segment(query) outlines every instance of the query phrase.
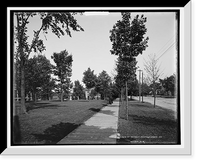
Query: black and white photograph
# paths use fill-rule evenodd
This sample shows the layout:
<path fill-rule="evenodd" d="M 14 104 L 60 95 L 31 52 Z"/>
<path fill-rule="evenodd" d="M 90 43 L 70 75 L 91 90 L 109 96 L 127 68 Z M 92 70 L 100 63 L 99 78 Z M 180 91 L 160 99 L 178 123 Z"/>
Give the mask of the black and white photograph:
<path fill-rule="evenodd" d="M 180 31 L 179 27 L 180 15 L 179 10 L 77 10 L 18 10 L 13 10 L 10 15 L 12 62 L 13 76 L 12 74 L 13 95 L 11 115 L 11 146 L 42 145 L 181 145 L 180 107 L 179 68 L 179 39 Z"/>
<path fill-rule="evenodd" d="M 113 10 L 87 11 L 58 10 L 46 11 L 11 11 L 11 29 L 13 60 L 13 100 L 11 132 L 12 136 L 11 141 L 12 145 L 102 145 L 154 145 L 158 144 L 165 145 L 172 145 L 181 144 L 179 82 L 179 10 L 155 10 L 149 11 L 143 10 L 117 11 Z"/>

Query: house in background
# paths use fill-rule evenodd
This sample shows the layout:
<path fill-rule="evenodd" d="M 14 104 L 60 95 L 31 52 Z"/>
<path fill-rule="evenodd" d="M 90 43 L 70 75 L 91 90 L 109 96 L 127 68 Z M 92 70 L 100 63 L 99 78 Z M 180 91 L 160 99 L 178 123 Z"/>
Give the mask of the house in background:
<path fill-rule="evenodd" d="M 90 95 L 91 89 L 84 88 L 86 89 L 84 89 L 85 95 L 86 100 L 89 100 L 90 99 Z"/>

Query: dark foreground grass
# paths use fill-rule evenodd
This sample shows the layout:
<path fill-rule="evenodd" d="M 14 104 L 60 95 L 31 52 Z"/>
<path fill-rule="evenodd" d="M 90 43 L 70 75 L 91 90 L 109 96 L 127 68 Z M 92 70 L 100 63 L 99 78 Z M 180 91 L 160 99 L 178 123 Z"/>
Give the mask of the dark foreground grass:
<path fill-rule="evenodd" d="M 126 120 L 125 103 L 126 102 L 121 102 L 120 107 L 119 114 L 118 131 L 120 134 L 120 139 L 117 140 L 118 144 L 176 144 L 180 141 L 178 141 L 178 136 L 177 121 L 174 116 L 176 114 L 171 110 L 159 107 L 154 108 L 150 103 L 141 103 L 137 101 L 130 101 L 128 107 L 129 111 L 129 115 L 128 120 Z"/>
<path fill-rule="evenodd" d="M 45 101 L 34 103 L 28 103 L 27 106 L 28 111 L 28 115 L 24 114 L 19 116 L 20 139 L 16 140 L 19 142 L 16 144 L 55 144 L 75 129 L 101 109 L 101 108 L 107 104 L 105 101 L 98 100 L 84 101 L 72 100 L 74 101 L 57 102 Z"/>

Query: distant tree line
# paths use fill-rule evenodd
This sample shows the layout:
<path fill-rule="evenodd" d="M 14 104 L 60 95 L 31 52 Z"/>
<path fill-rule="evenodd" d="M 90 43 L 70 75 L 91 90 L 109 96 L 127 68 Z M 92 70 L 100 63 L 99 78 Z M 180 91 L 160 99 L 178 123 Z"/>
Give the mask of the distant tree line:
<path fill-rule="evenodd" d="M 111 80 L 111 78 L 105 70 L 104 70 L 98 75 L 95 74 L 94 71 L 89 68 L 83 72 L 83 77 L 82 81 L 85 85 L 85 89 L 78 79 L 72 83 L 70 79 L 72 72 L 72 68 L 71 70 L 73 60 L 71 55 L 65 50 L 58 53 L 55 53 L 51 56 L 55 63 L 55 65 L 51 64 L 49 59 L 48 59 L 43 55 L 35 55 L 27 60 L 24 68 L 25 70 L 25 84 L 26 88 L 25 93 L 27 100 L 37 101 L 38 99 L 47 100 L 51 100 L 54 94 L 58 95 L 59 98 L 62 102 L 64 99 L 68 99 L 72 91 L 72 99 L 93 99 L 97 97 L 104 100 L 112 100 L 119 96 L 118 89 L 115 82 Z M 16 60 L 15 65 L 15 89 L 19 97 L 21 97 L 21 91 L 20 69 L 19 64 Z M 88 97 L 86 97 L 85 91 L 89 92 L 88 93 Z"/>
<path fill-rule="evenodd" d="M 113 82 L 112 82 L 111 78 L 108 73 L 104 70 L 97 76 L 98 75 L 94 74 L 94 70 L 91 70 L 91 68 L 86 69 L 83 74 L 83 78 L 82 80 L 86 87 L 86 89 L 89 94 L 89 98 L 93 99 L 97 96 L 100 95 L 100 99 L 107 100 L 112 100 L 118 97 L 118 94 L 116 90 L 116 84 Z"/>
<path fill-rule="evenodd" d="M 172 75 L 163 79 L 159 79 L 160 86 L 159 91 L 160 89 L 160 95 L 171 96 L 176 96 L 176 81 L 177 79 L 175 74 Z"/>
<path fill-rule="evenodd" d="M 162 79 L 160 78 L 154 83 L 156 84 L 145 82 L 143 83 L 142 87 L 142 91 L 144 96 L 150 95 L 154 95 L 154 91 L 155 89 L 155 94 L 158 95 L 165 97 L 175 97 L 176 95 L 176 75 L 174 74 L 172 75 L 171 75 Z M 146 79 L 143 80 L 147 81 Z M 136 94 L 139 95 L 139 93 Z M 139 84 L 138 85 L 139 87 Z"/>
<path fill-rule="evenodd" d="M 31 96 L 33 101 L 37 101 L 39 99 L 47 100 L 51 100 L 55 92 L 61 100 L 69 98 L 70 90 L 73 88 L 72 98 L 77 100 L 82 99 L 87 99 L 85 94 L 86 90 L 89 92 L 89 98 L 93 99 L 97 97 L 105 100 L 117 98 L 121 93 L 125 94 L 125 89 L 121 91 L 121 84 L 116 77 L 114 82 L 104 69 L 99 75 L 95 75 L 94 71 L 89 68 L 83 72 L 83 77 L 82 81 L 85 85 L 85 89 L 78 79 L 73 84 L 70 80 L 71 74 L 72 56 L 65 50 L 58 53 L 53 53 L 52 58 L 57 62 L 56 66 L 51 64 L 49 60 L 43 55 L 34 55 L 32 58 L 28 59 L 25 65 L 25 77 L 26 95 L 29 99 L 29 101 Z M 176 75 L 174 74 L 170 76 L 163 79 L 161 78 L 153 83 L 148 81 L 148 78 L 145 78 L 142 87 L 142 95 L 145 96 L 150 95 L 154 95 L 154 86 L 155 88 L 155 94 L 163 96 L 176 96 Z M 139 83 L 135 76 L 133 76 L 127 81 L 128 92 L 128 96 L 139 96 Z M 16 60 L 15 65 L 15 80 L 16 88 L 19 97 L 21 97 L 20 88 L 20 69 L 19 64 Z"/>

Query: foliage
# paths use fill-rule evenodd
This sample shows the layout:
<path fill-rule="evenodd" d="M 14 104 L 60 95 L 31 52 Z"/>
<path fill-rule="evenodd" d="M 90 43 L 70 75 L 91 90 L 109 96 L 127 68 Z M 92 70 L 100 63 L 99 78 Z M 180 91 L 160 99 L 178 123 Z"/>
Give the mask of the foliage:
<path fill-rule="evenodd" d="M 91 90 L 89 95 L 91 99 L 95 99 L 95 95 L 96 97 L 98 93 L 95 89 L 93 89 Z"/>
<path fill-rule="evenodd" d="M 110 90 L 111 78 L 107 73 L 107 72 L 103 70 L 99 75 L 97 78 L 97 82 L 95 88 L 96 91 L 101 94 L 103 99 L 107 99 L 106 98 L 109 94 Z"/>
<path fill-rule="evenodd" d="M 17 26 L 15 27 L 16 33 L 15 42 L 17 45 L 17 49 L 16 53 L 20 59 L 24 57 L 28 58 L 29 55 L 32 50 L 41 52 L 46 49 L 43 43 L 43 42 L 39 37 L 40 32 L 42 31 L 46 34 L 47 34 L 49 29 L 50 30 L 59 38 L 60 38 L 60 36 L 65 35 L 65 33 L 71 37 L 71 33 L 70 29 L 74 30 L 75 31 L 84 31 L 82 27 L 78 24 L 74 16 L 77 13 L 65 12 L 17 12 L 15 13 L 17 20 Z M 30 17 L 33 17 L 38 15 L 42 22 L 41 21 L 41 26 L 38 30 L 34 30 L 32 43 L 30 45 L 27 41 L 28 36 L 27 35 L 27 24 L 29 24 L 29 21 Z M 21 49 L 22 49 L 23 54 L 19 54 Z"/>
<path fill-rule="evenodd" d="M 175 74 L 172 75 L 163 79 L 159 79 L 160 82 L 162 86 L 165 90 L 165 91 L 168 95 L 169 90 L 171 93 L 173 97 L 175 93 L 176 79 L 176 78 Z"/>
<path fill-rule="evenodd" d="M 30 91 L 33 93 L 37 92 L 36 91 L 36 88 L 39 87 L 45 86 L 46 84 L 50 82 L 51 78 L 52 68 L 52 66 L 50 62 L 45 56 L 41 55 L 36 56 L 36 55 L 32 57 L 34 58 L 30 58 L 27 62 L 25 66 L 25 78 L 26 92 Z"/>
<path fill-rule="evenodd" d="M 42 20 L 43 28 L 43 30 L 46 34 L 48 31 L 46 30 L 51 29 L 52 32 L 59 37 L 65 34 L 65 31 L 70 37 L 72 36 L 71 33 L 70 28 L 75 31 L 84 31 L 84 30 L 81 26 L 77 24 L 77 20 L 74 17 L 74 15 L 77 13 L 65 12 L 41 12 L 43 13 L 39 13 Z"/>
<path fill-rule="evenodd" d="M 131 13 L 129 12 L 123 12 L 121 14 L 122 16 L 122 20 L 118 20 L 116 24 L 114 25 L 112 30 L 110 31 L 111 35 L 110 34 L 110 39 L 112 43 L 112 47 L 111 54 L 117 55 L 118 56 L 117 63 L 117 69 L 116 67 L 117 74 L 115 78 L 117 85 L 121 88 L 125 87 L 125 83 L 127 84 L 128 80 L 135 76 L 136 69 L 137 60 L 136 62 L 136 57 L 144 51 L 148 45 L 147 45 L 149 37 L 144 38 L 144 34 L 145 35 L 147 30 L 145 26 L 146 21 L 147 21 L 146 17 L 142 16 L 136 15 L 132 21 L 131 18 Z M 126 91 L 126 96 L 128 96 L 128 94 Z"/>
<path fill-rule="evenodd" d="M 132 76 L 132 78 L 130 78 L 127 84 L 128 86 L 128 95 L 134 96 L 138 96 L 139 94 L 139 85 L 138 81 L 135 76 Z"/>
<path fill-rule="evenodd" d="M 44 99 L 50 100 L 52 97 L 53 92 L 52 92 L 54 89 L 56 84 L 55 83 L 55 79 L 50 78 L 48 82 L 44 83 L 41 88 L 42 88 L 41 95 L 43 100 Z"/>
<path fill-rule="evenodd" d="M 122 12 L 122 20 L 117 21 L 117 22 L 113 27 L 113 28 L 110 32 L 111 34 L 110 39 L 112 43 L 112 48 L 111 53 L 118 56 L 122 57 L 124 61 L 125 60 L 128 61 L 132 61 L 134 57 L 136 57 L 140 54 L 145 50 L 147 46 L 148 38 L 144 38 L 144 34 L 145 35 L 147 30 L 145 26 L 146 20 L 147 22 L 146 16 L 145 18 L 143 14 L 140 18 L 137 14 L 131 22 L 131 16 L 130 12 Z"/>
<path fill-rule="evenodd" d="M 142 95 L 144 96 L 149 95 L 149 94 L 151 90 L 147 83 L 143 83 L 142 88 Z"/>
<path fill-rule="evenodd" d="M 94 73 L 94 70 L 92 70 L 89 68 L 85 71 L 84 71 L 83 75 L 84 75 L 82 80 L 85 85 L 87 89 L 91 89 L 91 88 L 95 87 L 96 83 L 97 77 Z"/>
<path fill-rule="evenodd" d="M 83 99 L 85 97 L 84 88 L 80 83 L 78 80 L 76 81 L 74 81 L 73 95 L 74 96 L 78 98 L 79 99 Z"/>
<path fill-rule="evenodd" d="M 114 82 L 110 84 L 111 91 L 111 95 L 113 100 L 119 97 L 120 92 L 119 88 L 116 84 L 116 82 L 115 84 Z"/>
<path fill-rule="evenodd" d="M 46 49 L 43 43 L 43 42 L 39 37 L 40 32 L 43 30 L 43 32 L 47 34 L 49 29 L 51 29 L 52 33 L 59 37 L 64 34 L 67 33 L 71 38 L 71 33 L 70 31 L 71 29 L 75 31 L 83 31 L 83 28 L 79 25 L 74 17 L 76 13 L 64 12 L 15 12 L 14 14 L 16 19 L 15 32 L 14 41 L 16 50 L 15 53 L 15 59 L 19 61 L 20 69 L 21 73 L 20 74 L 21 88 L 20 86 L 21 92 L 21 112 L 22 112 L 26 113 L 25 100 L 25 74 L 24 69 L 25 63 L 27 60 L 32 50 L 41 52 Z M 36 16 L 37 14 L 40 18 L 41 22 L 41 26 L 38 30 L 34 30 L 33 37 L 31 44 L 28 43 L 27 38 L 28 40 L 27 31 L 28 30 L 27 26 L 29 23 L 29 18 Z"/>
<path fill-rule="evenodd" d="M 130 80 L 136 76 L 135 74 L 137 67 L 136 68 L 137 61 L 134 59 L 133 61 L 129 62 L 124 61 L 120 58 L 118 58 L 116 70 L 117 71 L 117 75 L 115 77 L 116 82 L 119 84 L 120 84 L 121 87 L 124 87 L 125 86 L 125 82 Z"/>
<path fill-rule="evenodd" d="M 25 83 L 26 91 L 25 89 L 26 95 L 32 93 L 33 98 L 35 101 L 35 94 L 36 94 L 38 90 L 37 88 L 39 88 L 42 90 L 42 94 L 44 94 L 45 93 L 48 100 L 49 96 L 47 96 L 47 94 L 50 95 L 55 82 L 53 81 L 55 80 L 51 79 L 52 70 L 52 66 L 50 63 L 50 62 L 45 56 L 41 55 L 34 55 L 32 58 L 28 59 L 27 60 L 24 67 L 25 73 Z M 21 80 L 20 76 L 21 76 L 20 68 L 20 64 L 19 60 L 16 60 L 15 65 L 15 80 L 16 88 L 18 92 L 18 95 L 21 96 L 20 86 L 21 84 Z"/>
<path fill-rule="evenodd" d="M 70 78 L 72 74 L 72 68 L 71 70 L 73 60 L 72 57 L 72 55 L 68 55 L 70 54 L 65 50 L 64 50 L 59 53 L 53 53 L 53 55 L 51 57 L 54 61 L 56 64 L 56 66 L 54 66 L 54 75 L 58 76 L 59 81 L 60 83 L 61 101 L 63 101 L 63 90 L 66 92 L 64 93 L 68 92 L 68 91 L 70 87 Z"/>

